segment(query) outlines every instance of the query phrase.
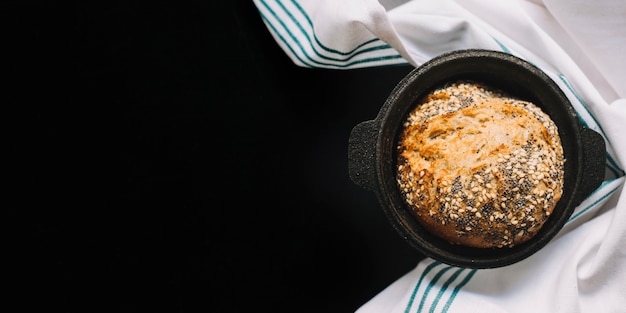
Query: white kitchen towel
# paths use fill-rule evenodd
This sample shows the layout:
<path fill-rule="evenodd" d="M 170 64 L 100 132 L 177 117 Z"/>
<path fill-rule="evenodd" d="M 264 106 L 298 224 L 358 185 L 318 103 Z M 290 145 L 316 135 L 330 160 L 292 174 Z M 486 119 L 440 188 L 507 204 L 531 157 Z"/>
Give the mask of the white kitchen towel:
<path fill-rule="evenodd" d="M 601 186 L 579 205 L 568 222 L 555 239 L 537 253 L 522 261 L 505 267 L 479 270 L 455 267 L 427 258 L 417 263 L 414 269 L 400 278 L 358 309 L 357 313 L 410 312 L 626 312 L 626 194 L 624 190 L 626 158 L 626 1 L 620 0 L 375 0 L 253 0 L 265 24 L 277 43 L 296 65 L 341 70 L 402 64 L 417 66 L 442 53 L 460 49 L 475 48 L 503 51 L 524 59 L 538 66 L 556 82 L 571 101 L 582 123 L 601 134 L 607 143 L 605 179 Z"/>

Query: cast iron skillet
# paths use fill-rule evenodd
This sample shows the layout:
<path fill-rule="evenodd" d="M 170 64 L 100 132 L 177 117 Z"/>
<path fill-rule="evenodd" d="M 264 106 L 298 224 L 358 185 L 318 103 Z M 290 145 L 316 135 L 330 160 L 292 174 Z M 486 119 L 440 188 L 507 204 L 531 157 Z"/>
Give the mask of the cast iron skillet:
<path fill-rule="evenodd" d="M 494 51 L 469 49 L 451 52 L 434 58 L 415 69 L 402 79 L 391 93 L 374 120 L 361 122 L 352 129 L 349 140 L 348 164 L 350 177 L 354 183 L 375 193 L 381 206 L 392 225 L 408 243 L 425 255 L 451 265 L 470 268 L 492 268 L 506 266 L 529 257 L 547 244 L 565 224 L 578 204 L 601 184 L 604 172 L 605 144 L 600 134 L 582 126 L 571 104 L 558 86 L 542 71 L 530 63 L 509 54 Z M 514 96 L 538 104 L 557 124 L 566 159 L 563 195 L 550 217 L 536 236 L 525 243 L 509 248 L 484 249 L 453 245 L 423 229 L 410 213 L 403 200 L 396 184 L 396 145 L 401 127 L 408 113 L 422 96 L 445 83 L 461 79 L 469 79 L 481 82 L 508 92 Z"/>

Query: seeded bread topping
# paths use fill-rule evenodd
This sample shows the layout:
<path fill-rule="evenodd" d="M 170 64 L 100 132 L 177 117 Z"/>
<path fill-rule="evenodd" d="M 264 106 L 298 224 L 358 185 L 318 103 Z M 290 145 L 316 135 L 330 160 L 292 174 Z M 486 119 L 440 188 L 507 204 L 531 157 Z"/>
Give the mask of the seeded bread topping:
<path fill-rule="evenodd" d="M 483 248 L 510 247 L 525 242 L 534 236 L 549 217 L 562 195 L 564 156 L 556 124 L 536 104 L 511 97 L 501 91 L 470 81 L 460 81 L 436 89 L 425 97 L 408 116 L 398 143 L 397 182 L 402 194 L 413 214 L 426 229 L 454 244 Z"/>

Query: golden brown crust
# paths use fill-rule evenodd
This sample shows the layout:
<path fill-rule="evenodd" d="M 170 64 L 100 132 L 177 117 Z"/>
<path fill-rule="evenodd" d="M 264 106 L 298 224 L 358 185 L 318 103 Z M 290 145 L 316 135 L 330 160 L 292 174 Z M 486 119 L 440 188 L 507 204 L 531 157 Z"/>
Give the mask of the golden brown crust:
<path fill-rule="evenodd" d="M 509 97 L 499 91 L 471 82 L 459 82 L 441 88 L 426 96 L 409 116 L 406 122 L 398 144 L 398 164 L 397 179 L 401 191 L 417 219 L 428 230 L 452 243 L 481 248 L 512 246 L 526 241 L 536 234 L 552 212 L 562 193 L 564 160 L 562 148 L 556 126 L 549 117 L 534 104 Z"/>

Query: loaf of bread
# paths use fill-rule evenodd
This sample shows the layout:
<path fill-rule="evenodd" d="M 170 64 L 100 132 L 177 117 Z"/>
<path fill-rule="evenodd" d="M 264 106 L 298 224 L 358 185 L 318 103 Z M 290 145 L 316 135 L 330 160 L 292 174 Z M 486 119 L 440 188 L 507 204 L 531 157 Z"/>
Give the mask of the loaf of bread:
<path fill-rule="evenodd" d="M 533 103 L 514 98 L 497 89 L 471 81 L 459 81 L 442 86 L 424 97 L 410 113 L 404 124 L 398 141 L 397 180 L 401 193 L 413 214 L 421 225 L 430 232 L 454 244 L 480 248 L 495 248 L 510 247 L 525 242 L 535 235 L 549 217 L 562 194 L 565 161 L 557 127 L 550 117 Z"/>

